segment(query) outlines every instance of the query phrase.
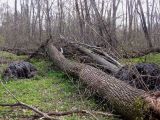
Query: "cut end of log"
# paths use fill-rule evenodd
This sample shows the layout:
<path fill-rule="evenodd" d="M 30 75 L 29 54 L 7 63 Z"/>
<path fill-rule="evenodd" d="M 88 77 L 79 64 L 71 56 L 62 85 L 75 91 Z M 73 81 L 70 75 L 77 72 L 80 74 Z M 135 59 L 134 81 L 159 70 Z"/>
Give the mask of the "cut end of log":
<path fill-rule="evenodd" d="M 155 92 L 151 94 L 147 95 L 146 94 L 145 100 L 148 104 L 150 109 L 152 109 L 150 110 L 154 112 L 153 113 L 159 116 L 160 116 L 160 91 L 156 92 Z"/>

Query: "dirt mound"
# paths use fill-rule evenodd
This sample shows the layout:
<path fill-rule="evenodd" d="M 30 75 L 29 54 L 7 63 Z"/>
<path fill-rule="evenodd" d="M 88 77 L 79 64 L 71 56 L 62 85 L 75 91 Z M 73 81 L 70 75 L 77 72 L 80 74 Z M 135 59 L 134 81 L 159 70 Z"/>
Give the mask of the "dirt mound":
<path fill-rule="evenodd" d="M 23 61 L 17 62 L 19 61 L 15 61 L 15 62 L 10 63 L 8 67 L 4 71 L 2 75 L 2 77 L 4 80 L 8 80 L 10 78 L 17 78 L 15 79 L 24 78 L 30 78 L 34 76 L 36 74 L 37 70 L 31 63 Z"/>
<path fill-rule="evenodd" d="M 132 86 L 133 86 L 139 89 L 143 89 L 146 90 L 144 85 L 142 84 L 145 83 L 146 87 L 150 90 L 160 90 L 160 67 L 158 65 L 151 63 L 140 63 L 133 65 L 129 66 L 125 66 L 120 69 L 115 75 L 115 77 L 121 80 L 125 81 Z"/>

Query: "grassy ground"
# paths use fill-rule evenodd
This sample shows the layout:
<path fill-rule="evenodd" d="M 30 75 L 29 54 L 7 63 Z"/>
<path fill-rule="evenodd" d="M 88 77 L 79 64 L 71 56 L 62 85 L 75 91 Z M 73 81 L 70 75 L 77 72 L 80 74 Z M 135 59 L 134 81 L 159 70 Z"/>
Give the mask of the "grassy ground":
<path fill-rule="evenodd" d="M 69 79 L 64 73 L 60 72 L 57 71 L 52 63 L 46 60 L 42 59 L 34 59 L 30 61 L 38 68 L 38 75 L 31 79 L 11 80 L 8 84 L 7 82 L 6 86 L 18 99 L 19 100 L 30 105 L 32 105 L 40 109 L 41 110 L 46 112 L 51 111 L 67 111 L 76 109 L 95 110 L 99 111 L 103 110 L 103 105 L 101 104 L 96 104 L 95 99 L 88 97 L 85 93 L 84 95 L 85 88 L 83 88 L 81 84 L 78 81 L 78 79 L 76 83 L 72 78 Z M 24 109 L 16 108 L 0 107 L 0 119 L 7 119 L 11 120 L 28 119 L 31 115 L 35 114 L 31 111 L 30 111 Z M 140 58 L 128 59 L 121 60 L 125 63 L 129 63 L 146 62 L 150 62 L 160 64 L 160 54 L 151 54 Z M 0 85 L 0 103 L 15 103 L 16 101 L 6 92 L 4 88 Z M 17 56 L 13 54 L 5 52 L 0 52 L 0 58 L 6 59 L 6 61 L 22 60 L 27 57 L 25 56 Z M 79 115 L 75 114 L 71 116 L 59 117 L 63 120 L 91 120 L 94 118 L 93 117 L 80 114 Z M 115 120 L 115 118 L 109 118 L 102 116 L 95 116 L 100 120 L 110 120 L 114 119 Z M 6 64 L 0 64 L 0 70 L 3 71 L 3 69 L 8 65 Z"/>
<path fill-rule="evenodd" d="M 130 59 L 123 59 L 122 62 L 126 64 L 127 63 L 128 64 L 139 63 L 144 62 L 151 63 L 155 63 L 160 65 L 160 54 L 152 53 L 147 55 L 146 55 L 142 57 Z"/>
<path fill-rule="evenodd" d="M 53 68 L 54 65 L 46 60 L 40 59 L 35 59 L 30 61 L 38 68 L 38 75 L 31 79 L 11 80 L 9 83 L 5 84 L 8 89 L 21 101 L 30 105 L 32 105 L 40 109 L 41 110 L 46 112 L 51 111 L 67 111 L 76 109 L 95 110 L 101 111 L 103 107 L 98 106 L 94 100 L 94 99 L 86 97 L 86 94 L 84 94 L 84 89 L 82 89 L 82 86 L 78 83 L 80 82 L 74 82 L 71 77 L 71 79 L 70 79 L 63 73 L 59 72 Z M 21 119 L 29 119 L 30 116 L 34 114 L 32 113 L 34 112 L 23 109 L 18 108 L 0 107 L 0 119 L 18 120 Z M 16 101 L 6 92 L 4 88 L 0 84 L 0 103 L 15 103 Z M 94 117 L 79 114 L 79 115 L 75 114 L 71 116 L 69 116 L 61 117 L 62 120 L 92 120 L 93 118 Z M 0 54 L 0 58 L 2 57 L 9 61 L 16 60 L 22 60 L 27 57 L 25 56 L 18 56 L 5 52 L 4 52 Z M 109 118 L 102 116 L 95 116 L 100 120 L 111 120 L 114 118 Z M 4 69 L 6 66 L 6 64 L 0 64 L 0 69 Z"/>

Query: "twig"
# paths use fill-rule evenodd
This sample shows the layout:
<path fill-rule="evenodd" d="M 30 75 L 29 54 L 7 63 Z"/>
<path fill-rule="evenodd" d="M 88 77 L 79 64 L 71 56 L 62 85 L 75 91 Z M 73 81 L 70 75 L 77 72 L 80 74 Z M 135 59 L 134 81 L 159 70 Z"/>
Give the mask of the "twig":
<path fill-rule="evenodd" d="M 85 111 L 86 113 L 90 115 L 94 118 L 96 119 L 94 120 L 99 120 L 94 114 L 89 111 Z"/>
<path fill-rule="evenodd" d="M 120 68 L 123 66 L 123 65 L 108 54 L 102 50 L 101 49 L 100 51 L 101 47 L 93 46 L 83 43 L 78 42 L 75 38 L 74 38 L 76 42 L 74 42 L 70 40 L 67 39 L 66 41 L 66 38 L 62 35 L 60 35 L 60 39 L 65 41 L 66 42 L 70 43 L 68 44 L 73 44 L 74 47 L 79 48 L 81 47 L 78 47 L 80 46 L 84 46 L 93 49 L 91 50 L 99 55 L 103 55 L 101 57 L 103 56 L 104 59 L 110 62 Z M 78 46 L 77 45 L 78 45 L 80 45 Z"/>
<path fill-rule="evenodd" d="M 64 112 L 53 112 L 45 113 L 32 106 L 26 104 L 21 102 L 17 102 L 19 103 L 11 104 L 0 104 L 0 106 L 5 107 L 9 106 L 10 107 L 17 107 L 17 106 L 26 108 L 27 109 L 31 110 L 38 114 L 39 115 L 34 115 L 34 117 L 40 117 L 42 119 L 57 120 L 59 120 L 52 117 L 50 116 L 64 116 L 76 114 L 87 114 L 91 115 L 94 119 L 98 120 L 99 119 L 95 116 L 97 115 L 101 115 L 109 117 L 117 116 L 110 113 L 97 111 L 80 110 L 75 110 Z"/>
<path fill-rule="evenodd" d="M 50 116 L 46 113 L 43 112 L 32 106 L 26 104 L 22 102 L 17 102 L 19 103 L 11 104 L 0 104 L 0 106 L 5 107 L 7 106 L 12 107 L 18 106 L 23 107 L 27 109 L 31 110 L 38 114 L 42 117 L 49 120 L 59 120 L 57 119 L 56 119 Z"/>
<path fill-rule="evenodd" d="M 94 46 L 87 44 L 79 42 L 78 41 L 77 39 L 76 42 L 71 41 L 73 40 L 68 40 L 68 37 L 66 41 L 66 38 L 62 35 L 60 33 L 60 39 L 65 41 L 66 42 L 70 43 L 71 44 L 80 45 L 85 46 L 91 48 L 101 49 L 101 47 Z M 75 39 L 75 38 L 74 37 L 74 39 Z"/>
<path fill-rule="evenodd" d="M 95 116 L 97 115 L 101 115 L 109 117 L 117 116 L 119 115 L 114 115 L 110 113 L 105 112 L 95 111 L 81 110 L 71 110 L 73 111 L 59 112 L 49 112 L 48 115 L 53 116 L 64 116 L 76 114 L 88 114 L 95 118 L 96 120 L 99 119 Z M 33 117 L 38 117 L 40 116 L 36 116 L 36 115 Z"/>
<path fill-rule="evenodd" d="M 112 117 L 110 116 L 115 116 L 113 114 L 105 112 L 94 111 L 82 110 L 71 110 L 73 111 L 61 112 L 49 112 L 48 115 L 62 116 L 74 114 L 76 113 L 87 114 L 91 113 L 96 114 L 107 116 Z"/>
<path fill-rule="evenodd" d="M 19 103 L 20 101 L 15 97 L 17 96 L 13 95 L 11 91 L 6 87 L 2 81 L 1 79 L 0 82 L 3 87 L 8 93 L 9 94 Z"/>

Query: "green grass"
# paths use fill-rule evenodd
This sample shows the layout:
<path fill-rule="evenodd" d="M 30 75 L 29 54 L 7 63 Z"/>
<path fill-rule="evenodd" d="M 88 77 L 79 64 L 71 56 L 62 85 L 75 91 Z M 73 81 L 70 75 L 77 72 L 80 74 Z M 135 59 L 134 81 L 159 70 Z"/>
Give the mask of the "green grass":
<path fill-rule="evenodd" d="M 123 59 L 122 62 L 126 64 L 140 63 L 142 62 L 151 63 L 155 63 L 160 65 L 160 52 L 159 54 L 153 53 L 146 55 L 142 57 L 135 58 L 129 59 Z"/>
<path fill-rule="evenodd" d="M 70 77 L 70 79 L 63 73 L 55 69 L 53 63 L 43 59 L 32 59 L 31 62 L 32 63 L 38 68 L 38 73 L 34 78 L 30 79 L 12 80 L 6 84 L 5 84 L 8 89 L 21 101 L 30 105 L 32 105 L 43 111 L 47 112 L 50 111 L 67 111 L 75 109 L 96 110 L 100 111 L 104 108 L 102 107 L 104 106 L 100 107 L 98 105 L 92 97 L 90 98 L 85 94 L 83 95 L 85 88 L 78 81 L 74 81 L 74 79 Z M 34 114 L 32 111 L 27 110 L 18 108 L 0 107 L 0 119 L 7 119 L 16 120 L 23 119 L 23 117 L 29 117 Z M 131 64 L 135 63 L 144 62 L 155 63 L 160 64 L 160 54 L 150 54 L 139 58 L 127 59 L 122 59 L 123 63 Z M 12 96 L 7 93 L 4 88 L 0 85 L 0 103 L 13 103 L 17 102 L 12 98 Z M 9 61 L 22 60 L 24 59 L 28 56 L 17 56 L 13 54 L 6 52 L 0 52 L 0 58 L 3 58 L 7 60 L 5 61 Z M 61 119 L 66 120 L 90 120 L 94 119 L 90 116 L 82 115 L 73 114 L 75 115 L 70 116 L 60 117 Z M 97 117 L 101 120 L 111 120 L 116 118 L 108 118 L 101 116 L 95 116 Z M 1 72 L 8 65 L 6 64 L 1 64 L 0 66 Z"/>
<path fill-rule="evenodd" d="M 0 63 L 2 62 L 2 64 L 0 64 L 0 69 L 0 73 L 2 73 L 2 72 L 7 66 L 6 62 L 7 63 L 9 63 L 13 61 L 23 60 L 28 56 L 22 55 L 24 56 L 18 56 L 14 54 L 8 52 L 2 51 L 0 51 Z M 3 62 L 4 62 L 4 63 L 3 64 Z"/>
<path fill-rule="evenodd" d="M 48 60 L 38 59 L 34 59 L 30 61 L 38 68 L 38 75 L 31 79 L 12 80 L 6 84 L 5 84 L 8 89 L 21 101 L 30 105 L 32 105 L 43 111 L 47 112 L 50 111 L 69 111 L 75 109 L 96 110 L 100 110 L 102 109 L 97 109 L 97 105 L 94 100 L 90 98 L 90 99 L 85 96 L 87 95 L 80 94 L 84 92 L 83 86 L 82 86 L 78 84 L 80 82 L 75 82 L 72 78 L 70 79 L 63 73 L 53 69 L 54 65 L 50 62 Z M 33 112 L 28 110 L 17 108 L 13 109 L 8 107 L 0 107 L 0 119 L 15 119 L 19 120 L 20 118 L 22 119 L 25 115 L 25 117 L 29 117 L 34 114 Z M 4 88 L 0 85 L 0 103 L 13 103 L 17 102 L 12 98 L 12 96 L 7 93 Z M 93 118 L 94 117 L 83 115 L 79 115 L 75 114 L 71 116 L 59 117 L 63 120 L 92 120 Z M 3 57 L 10 60 L 17 60 L 25 58 L 25 56 L 16 56 L 9 53 L 5 53 L 5 56 L 3 53 Z M 101 120 L 110 120 L 114 118 L 109 118 L 101 116 L 96 116 Z M 11 55 L 13 57 L 8 57 Z"/>
<path fill-rule="evenodd" d="M 0 58 L 3 58 L 7 60 L 8 61 L 22 60 L 26 58 L 27 56 L 24 55 L 18 56 L 14 54 L 8 52 L 2 51 L 0 51 Z"/>

